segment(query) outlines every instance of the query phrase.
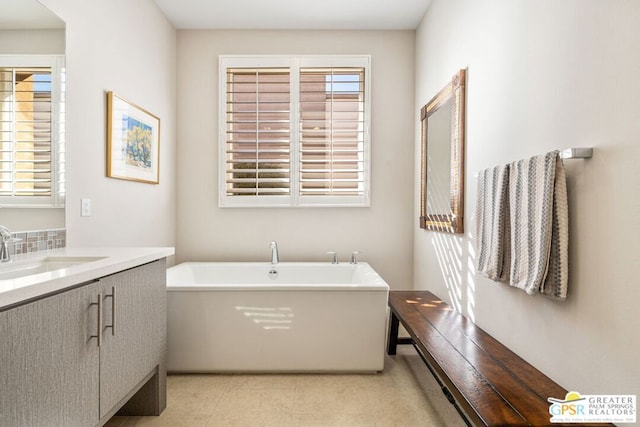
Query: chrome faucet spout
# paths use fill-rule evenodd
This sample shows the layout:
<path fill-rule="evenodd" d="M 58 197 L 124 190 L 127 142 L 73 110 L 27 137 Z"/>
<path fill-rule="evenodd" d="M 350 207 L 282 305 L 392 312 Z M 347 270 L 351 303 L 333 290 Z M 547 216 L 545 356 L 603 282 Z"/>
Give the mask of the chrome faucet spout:
<path fill-rule="evenodd" d="M 12 240 L 12 236 L 10 231 L 7 227 L 0 225 L 0 262 L 4 263 L 12 261 L 11 259 L 7 245 L 7 243 Z"/>
<path fill-rule="evenodd" d="M 10 230 L 6 227 L 2 225 L 0 225 L 0 235 L 3 241 L 5 240 L 9 240 L 11 238 L 11 234 Z"/>
<path fill-rule="evenodd" d="M 271 264 L 274 265 L 279 263 L 279 256 L 277 242 L 273 241 L 269 242 L 269 246 L 271 250 Z"/>

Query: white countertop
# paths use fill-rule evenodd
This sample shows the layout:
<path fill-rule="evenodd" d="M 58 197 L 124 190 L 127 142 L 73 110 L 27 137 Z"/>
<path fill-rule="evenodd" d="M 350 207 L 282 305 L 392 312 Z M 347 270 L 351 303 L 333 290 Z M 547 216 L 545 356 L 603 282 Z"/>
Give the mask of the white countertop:
<path fill-rule="evenodd" d="M 127 248 L 64 248 L 12 256 L 12 266 L 21 263 L 27 263 L 50 257 L 74 257 L 78 258 L 93 257 L 101 259 L 65 268 L 22 277 L 4 280 L 0 280 L 0 310 L 45 295 L 58 292 L 67 288 L 156 260 L 170 256 L 174 254 L 174 248 L 170 247 L 137 248 L 129 247 Z M 2 264 L 0 264 L 0 273 L 2 270 Z"/>

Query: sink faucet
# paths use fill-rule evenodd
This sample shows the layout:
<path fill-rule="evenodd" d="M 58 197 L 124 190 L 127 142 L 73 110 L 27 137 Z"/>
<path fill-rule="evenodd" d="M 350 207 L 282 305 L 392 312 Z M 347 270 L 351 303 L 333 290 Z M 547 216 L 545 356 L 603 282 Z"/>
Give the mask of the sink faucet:
<path fill-rule="evenodd" d="M 279 258 L 277 242 L 273 241 L 269 242 L 269 246 L 271 250 L 271 264 L 274 265 L 279 263 Z"/>
<path fill-rule="evenodd" d="M 7 243 L 12 240 L 12 236 L 10 230 L 4 226 L 0 225 L 0 262 L 4 263 L 6 262 L 10 262 L 11 258 L 8 250 Z"/>

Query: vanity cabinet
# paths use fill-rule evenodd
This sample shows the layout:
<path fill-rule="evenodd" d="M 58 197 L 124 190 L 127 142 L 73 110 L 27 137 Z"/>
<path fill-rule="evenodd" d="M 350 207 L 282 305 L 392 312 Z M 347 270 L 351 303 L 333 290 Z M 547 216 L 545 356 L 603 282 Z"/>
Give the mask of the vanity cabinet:
<path fill-rule="evenodd" d="M 0 382 L 2 390 L 0 394 L 0 426 L 93 426 L 98 422 L 99 352 L 95 340 L 89 338 L 96 330 L 97 308 L 89 305 L 96 300 L 98 289 L 97 285 L 88 285 L 8 310 L 0 313 Z M 87 396 L 96 396 L 93 400 Z"/>
<path fill-rule="evenodd" d="M 159 415 L 166 405 L 166 306 L 165 263 L 163 259 L 124 271 L 0 312 L 0 426 L 89 426 L 102 425 L 121 408 L 127 414 Z M 98 347 L 98 328 L 101 328 L 101 341 Z"/>
<path fill-rule="evenodd" d="M 99 286 L 103 296 L 103 322 L 105 327 L 103 331 L 103 340 L 100 350 L 100 417 L 107 415 L 144 377 L 153 372 L 156 367 L 165 365 L 166 339 L 166 269 L 163 263 L 156 262 L 100 279 Z M 164 389 L 165 375 L 161 378 L 153 378 L 161 381 L 160 388 Z M 153 408 L 141 412 L 155 412 Z M 112 296 L 115 288 L 115 297 Z"/>

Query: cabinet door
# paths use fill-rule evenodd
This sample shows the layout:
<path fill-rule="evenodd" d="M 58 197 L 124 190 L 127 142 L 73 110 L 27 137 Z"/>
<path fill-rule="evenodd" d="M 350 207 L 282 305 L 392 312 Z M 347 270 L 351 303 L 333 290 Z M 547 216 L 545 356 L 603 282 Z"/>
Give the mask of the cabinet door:
<path fill-rule="evenodd" d="M 99 417 L 98 399 L 99 385 L 99 352 L 96 339 L 90 337 L 97 333 L 97 306 L 90 304 L 97 302 L 97 283 L 41 299 L 0 313 L 0 426 L 91 426 L 97 424 Z"/>
<path fill-rule="evenodd" d="M 116 295 L 114 305 L 111 296 L 104 299 L 104 339 L 100 357 L 100 416 L 103 417 L 163 361 L 166 344 L 166 272 L 164 260 L 161 260 L 100 279 L 100 286 L 104 295 L 111 295 L 114 288 Z M 111 324 L 115 318 L 115 331 L 107 326 Z"/>

